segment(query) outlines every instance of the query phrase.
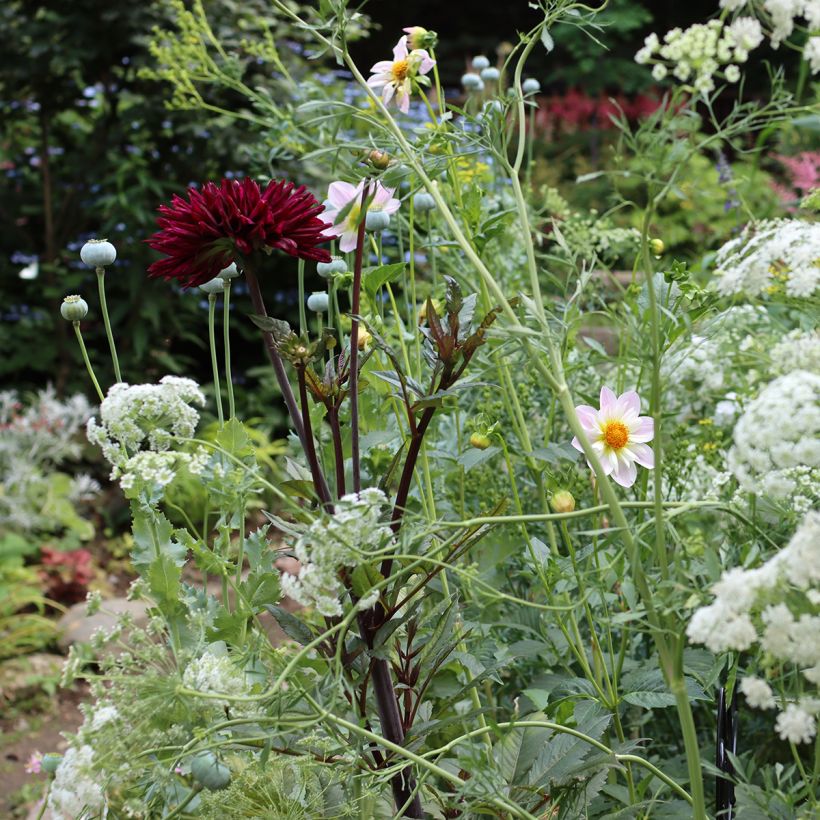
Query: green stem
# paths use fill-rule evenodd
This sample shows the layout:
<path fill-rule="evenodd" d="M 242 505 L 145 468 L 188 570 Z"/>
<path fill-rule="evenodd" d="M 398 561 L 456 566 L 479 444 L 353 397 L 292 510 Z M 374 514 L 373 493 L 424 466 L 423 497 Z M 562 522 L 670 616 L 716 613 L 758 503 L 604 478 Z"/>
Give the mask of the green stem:
<path fill-rule="evenodd" d="M 298 292 L 299 314 L 299 330 L 300 336 L 304 337 L 308 330 L 306 315 L 305 294 L 305 262 L 301 257 L 298 261 Z"/>
<path fill-rule="evenodd" d="M 231 357 L 230 334 L 230 302 L 231 280 L 225 279 L 223 287 L 223 341 L 225 368 L 226 385 L 228 397 L 229 415 L 232 420 L 235 416 L 235 400 L 232 379 Z"/>
<path fill-rule="evenodd" d="M 80 348 L 81 352 L 87 371 L 89 375 L 101 402 L 104 400 L 104 396 L 94 372 L 81 333 L 79 320 L 72 323 Z"/>
<path fill-rule="evenodd" d="M 224 417 L 221 396 L 220 379 L 215 337 L 215 322 L 216 294 L 208 294 L 209 307 L 208 322 L 209 343 L 214 387 L 215 399 L 220 430 L 224 425 Z"/>
<path fill-rule="evenodd" d="M 119 363 L 108 312 L 104 281 L 105 277 L 105 268 L 97 267 L 96 271 L 98 282 L 98 286 L 100 305 L 113 364 L 116 380 L 118 383 L 122 382 L 121 373 Z"/>

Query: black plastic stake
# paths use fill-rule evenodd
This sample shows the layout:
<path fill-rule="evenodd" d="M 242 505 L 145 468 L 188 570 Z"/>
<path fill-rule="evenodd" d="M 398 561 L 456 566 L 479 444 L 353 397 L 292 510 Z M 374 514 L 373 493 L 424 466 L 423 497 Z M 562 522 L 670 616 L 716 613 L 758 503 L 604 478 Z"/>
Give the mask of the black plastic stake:
<path fill-rule="evenodd" d="M 735 773 L 728 753 L 737 754 L 737 689 L 735 688 L 731 702 L 727 710 L 725 687 L 721 687 L 718 698 L 716 744 L 716 768 L 730 776 Z M 729 779 L 717 775 L 716 780 L 716 815 L 719 820 L 732 820 L 734 816 L 733 808 L 735 804 L 734 783 Z"/>

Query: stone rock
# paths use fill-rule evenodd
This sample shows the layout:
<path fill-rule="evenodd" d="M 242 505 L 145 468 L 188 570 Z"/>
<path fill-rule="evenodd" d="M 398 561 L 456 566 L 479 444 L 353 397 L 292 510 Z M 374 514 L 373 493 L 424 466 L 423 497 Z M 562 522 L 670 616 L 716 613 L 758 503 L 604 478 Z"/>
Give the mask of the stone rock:
<path fill-rule="evenodd" d="M 63 661 L 62 656 L 51 653 L 35 653 L 10 659 L 0 663 L 0 701 L 13 702 L 24 700 L 34 695 L 42 689 L 44 683 L 52 684 L 61 677 Z"/>
<path fill-rule="evenodd" d="M 138 601 L 130 601 L 124 598 L 116 598 L 103 601 L 100 610 L 91 616 L 86 615 L 86 602 L 74 604 L 60 619 L 57 624 L 60 634 L 57 641 L 60 651 L 67 652 L 70 646 L 76 643 L 88 642 L 95 631 L 101 628 L 109 633 L 116 625 L 119 616 L 124 613 L 130 614 L 138 627 L 145 627 L 149 620 L 146 603 Z"/>

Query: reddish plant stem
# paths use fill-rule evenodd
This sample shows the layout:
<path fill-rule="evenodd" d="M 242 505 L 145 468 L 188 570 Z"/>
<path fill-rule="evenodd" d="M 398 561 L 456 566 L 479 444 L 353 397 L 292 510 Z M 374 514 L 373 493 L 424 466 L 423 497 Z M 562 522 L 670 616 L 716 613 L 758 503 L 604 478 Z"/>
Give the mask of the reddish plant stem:
<path fill-rule="evenodd" d="M 361 198 L 356 250 L 355 255 L 352 300 L 352 314 L 350 352 L 350 375 L 349 379 L 351 407 L 351 448 L 353 483 L 354 492 L 358 493 L 361 489 L 359 435 L 358 378 L 358 333 L 359 327 L 358 316 L 360 312 L 360 299 L 362 268 L 364 247 L 366 215 L 366 203 L 369 192 L 369 183 L 365 181 Z"/>
<path fill-rule="evenodd" d="M 316 453 L 310 417 L 310 410 L 306 384 L 305 371 L 304 366 L 296 366 L 297 376 L 305 437 L 305 453 L 309 464 L 314 485 L 322 503 L 328 511 L 332 511 L 333 507 L 330 491 Z"/>
<path fill-rule="evenodd" d="M 338 407 L 335 403 L 331 403 L 328 407 L 328 421 L 331 429 L 334 451 L 336 486 L 337 499 L 346 493 L 345 482 L 344 457 L 338 411 Z"/>

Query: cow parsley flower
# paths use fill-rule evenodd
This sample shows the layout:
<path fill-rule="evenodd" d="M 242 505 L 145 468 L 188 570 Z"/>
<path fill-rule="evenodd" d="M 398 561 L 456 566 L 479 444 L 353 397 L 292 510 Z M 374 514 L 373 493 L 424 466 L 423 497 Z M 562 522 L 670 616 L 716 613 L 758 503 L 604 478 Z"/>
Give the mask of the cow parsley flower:
<path fill-rule="evenodd" d="M 298 576 L 282 575 L 283 592 L 306 606 L 314 606 L 320 613 L 329 617 L 343 615 L 341 600 L 346 589 L 339 576 L 340 570 L 361 565 L 364 557 L 384 547 L 392 536 L 390 527 L 382 523 L 381 518 L 387 499 L 383 492 L 374 487 L 357 493 L 345 495 L 338 501 L 334 515 L 317 518 L 295 544 L 294 553 L 301 563 Z M 378 590 L 372 590 L 359 600 L 359 608 L 366 609 L 373 605 L 378 597 Z"/>
<path fill-rule="evenodd" d="M 206 650 L 200 657 L 194 659 L 186 666 L 182 675 L 182 682 L 185 687 L 209 694 L 223 694 L 230 697 L 247 695 L 249 691 L 248 683 L 244 674 L 231 660 L 227 655 L 219 655 Z M 231 706 L 231 700 L 216 700 L 210 699 L 211 704 L 223 708 Z"/>
<path fill-rule="evenodd" d="M 764 388 L 757 398 L 748 404 L 733 431 L 733 445 L 728 454 L 728 467 L 744 490 L 750 492 L 765 493 L 776 498 L 785 498 L 796 488 L 785 473 L 799 467 L 807 468 L 820 474 L 820 375 L 801 370 L 797 370 L 776 379 Z"/>
<path fill-rule="evenodd" d="M 748 675 L 743 677 L 740 683 L 740 689 L 749 705 L 754 708 L 763 709 L 769 709 L 775 707 L 775 701 L 772 689 L 766 681 L 752 675 Z"/>
<path fill-rule="evenodd" d="M 776 720 L 775 727 L 781 739 L 795 744 L 811 742 L 816 734 L 816 718 L 806 710 L 797 704 L 789 704 L 784 711 L 779 714 Z"/>
<path fill-rule="evenodd" d="M 605 474 L 610 475 L 620 486 L 629 487 L 636 481 L 638 464 L 650 469 L 654 467 L 654 453 L 647 443 L 654 438 L 654 422 L 652 418 L 640 416 L 640 399 L 636 391 L 629 391 L 617 397 L 610 388 L 603 386 L 600 392 L 600 410 L 586 405 L 576 407 L 580 422 L 593 448 L 601 461 Z M 579 439 L 574 437 L 571 445 L 583 453 Z"/>
<path fill-rule="evenodd" d="M 357 186 L 341 181 L 331 183 L 328 190 L 328 197 L 324 204 L 326 209 L 321 218 L 330 226 L 325 231 L 326 237 L 340 237 L 339 248 L 345 253 L 356 249 L 362 196 L 365 183 L 363 179 Z M 368 208 L 368 214 L 372 212 L 383 212 L 389 216 L 395 213 L 400 206 L 400 201 L 393 197 L 394 189 L 387 188 L 379 182 L 371 183 L 370 194 L 371 198 Z"/>
<path fill-rule="evenodd" d="M 804 331 L 796 328 L 781 338 L 771 350 L 772 367 L 777 374 L 784 374 L 797 370 L 803 370 L 820 375 L 820 331 L 816 330 Z"/>
<path fill-rule="evenodd" d="M 48 806 L 54 820 L 75 820 L 79 818 L 97 816 L 104 806 L 104 796 L 94 765 L 94 750 L 88 745 L 77 747 L 70 747 L 65 753 L 56 770 L 48 801 Z"/>
<path fill-rule="evenodd" d="M 717 253 L 715 258 L 717 289 L 722 295 L 745 294 L 751 296 L 784 292 L 789 296 L 802 297 L 812 296 L 820 285 L 820 224 L 795 219 L 791 220 L 768 220 L 758 223 L 752 223 L 737 237 L 724 244 Z"/>
<path fill-rule="evenodd" d="M 404 113 L 409 112 L 410 99 L 415 88 L 421 85 L 429 85 L 429 78 L 425 77 L 436 63 L 425 49 L 421 48 L 408 49 L 408 35 L 403 35 L 393 49 L 393 60 L 378 61 L 371 68 L 372 75 L 366 84 L 376 91 L 381 91 L 382 99 L 386 106 L 395 97 L 398 108 Z"/>

